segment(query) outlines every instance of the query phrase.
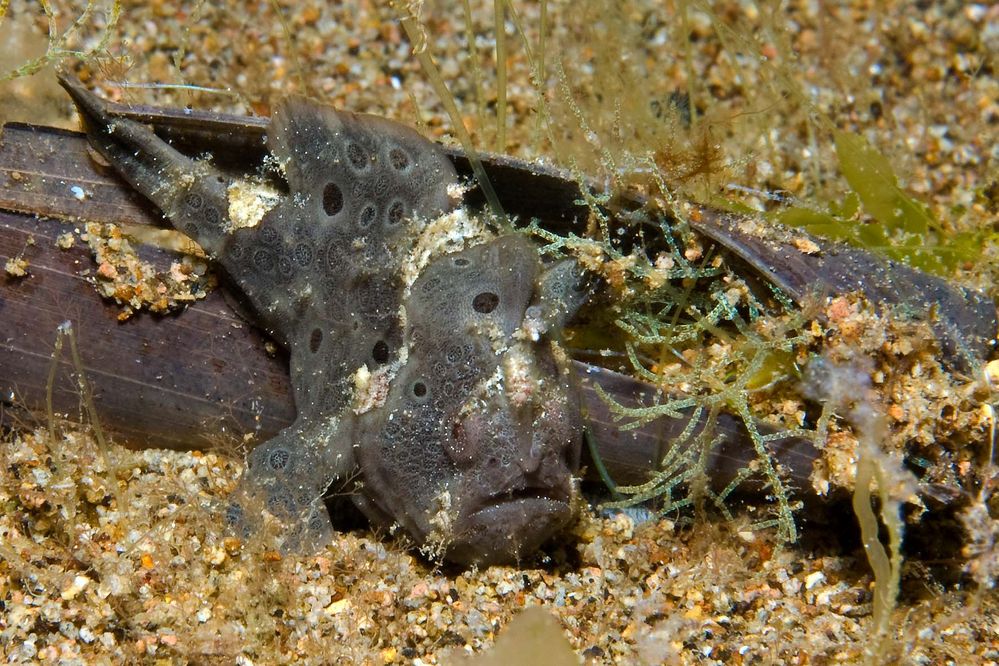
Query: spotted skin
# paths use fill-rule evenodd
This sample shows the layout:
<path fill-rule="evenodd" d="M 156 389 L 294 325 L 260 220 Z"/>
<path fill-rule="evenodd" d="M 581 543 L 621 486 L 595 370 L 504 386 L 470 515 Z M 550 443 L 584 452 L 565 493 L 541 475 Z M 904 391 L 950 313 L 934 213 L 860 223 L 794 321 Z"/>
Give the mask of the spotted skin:
<path fill-rule="evenodd" d="M 557 342 L 561 328 L 587 296 L 574 263 L 542 264 L 532 244 L 519 234 L 494 234 L 459 207 L 461 190 L 453 167 L 438 147 L 410 129 L 379 117 L 342 112 L 296 96 L 281 102 L 271 120 L 266 139 L 282 188 L 271 188 L 261 178 L 233 176 L 175 150 L 144 125 L 108 114 L 104 102 L 73 82 L 66 85 L 81 111 L 92 144 L 132 186 L 158 206 L 172 226 L 192 237 L 214 258 L 244 295 L 262 327 L 288 349 L 297 415 L 295 423 L 252 451 L 245 474 L 223 513 L 230 529 L 247 538 L 260 529 L 264 511 L 277 518 L 285 551 L 313 552 L 330 542 L 331 526 L 322 497 L 334 480 L 357 479 L 353 500 L 377 525 L 401 526 L 427 555 L 466 564 L 520 561 L 573 520 L 581 430 L 577 391 Z M 448 231 L 449 215 L 463 231 Z"/>

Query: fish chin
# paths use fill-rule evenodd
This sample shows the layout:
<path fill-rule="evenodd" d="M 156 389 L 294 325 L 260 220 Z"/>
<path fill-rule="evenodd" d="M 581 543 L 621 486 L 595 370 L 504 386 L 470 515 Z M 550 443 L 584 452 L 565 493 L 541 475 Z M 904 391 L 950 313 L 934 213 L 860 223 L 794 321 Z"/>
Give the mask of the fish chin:
<path fill-rule="evenodd" d="M 493 502 L 461 517 L 447 545 L 446 559 L 459 564 L 470 565 L 515 564 L 536 551 L 541 545 L 567 526 L 573 518 L 574 513 L 568 501 L 542 496 L 525 496 Z"/>

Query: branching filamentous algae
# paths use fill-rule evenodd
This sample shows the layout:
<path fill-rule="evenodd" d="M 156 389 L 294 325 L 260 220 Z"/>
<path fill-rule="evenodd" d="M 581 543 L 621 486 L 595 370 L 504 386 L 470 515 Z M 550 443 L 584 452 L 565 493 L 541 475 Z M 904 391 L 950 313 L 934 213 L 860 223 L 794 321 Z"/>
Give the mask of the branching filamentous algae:
<path fill-rule="evenodd" d="M 47 0 L 38 0 L 38 6 L 45 18 L 47 37 L 47 43 L 44 53 L 20 63 L 8 70 L 0 68 L 0 83 L 33 75 L 48 66 L 71 58 L 88 59 L 102 56 L 108 47 L 121 13 L 121 0 L 101 1 L 88 1 L 79 13 L 68 25 L 60 25 L 65 23 L 65 16 L 60 16 L 62 8 Z M 66 45 L 73 41 L 78 41 L 84 33 L 88 33 L 95 29 L 98 37 L 83 48 L 70 48 Z M 6 19 L 10 6 L 9 0 L 1 0 L 0 5 L 0 27 Z M 6 68 L 11 63 L 5 63 Z"/>
<path fill-rule="evenodd" d="M 709 261 L 696 264 L 688 260 L 670 219 L 660 212 L 655 218 L 670 246 L 653 261 L 639 253 L 624 255 L 607 242 L 573 237 L 561 237 L 533 226 L 532 231 L 547 242 L 545 253 L 569 253 L 606 278 L 614 295 L 612 331 L 605 333 L 610 344 L 620 347 L 625 369 L 638 378 L 662 388 L 661 400 L 644 406 L 626 406 L 603 394 L 624 429 L 638 428 L 658 418 L 689 418 L 687 429 L 671 443 L 658 471 L 643 485 L 614 487 L 627 499 L 607 504 L 611 507 L 629 506 L 654 500 L 662 514 L 671 514 L 694 503 L 694 490 L 702 491 L 727 515 L 726 500 L 742 481 L 754 474 L 763 474 L 775 503 L 776 517 L 755 523 L 756 529 L 777 526 L 782 539 L 795 539 L 791 494 L 766 449 L 768 441 L 802 433 L 797 428 L 766 435 L 759 433 L 749 396 L 779 380 L 775 373 L 811 341 L 811 336 L 798 330 L 804 320 L 785 299 L 775 299 L 786 307 L 778 317 L 766 314 L 774 308 L 761 302 L 741 280 Z M 712 426 L 722 410 L 738 414 L 744 420 L 759 458 L 754 469 L 742 468 L 727 486 L 718 493 L 699 483 L 713 447 L 719 443 Z M 709 426 L 698 430 L 695 424 L 704 422 Z"/>
<path fill-rule="evenodd" d="M 625 406 L 604 395 L 623 428 L 638 428 L 656 419 L 691 416 L 691 427 L 672 443 L 657 472 L 644 485 L 615 487 L 622 499 L 608 506 L 627 506 L 651 501 L 664 514 L 680 515 L 703 496 L 728 515 L 726 500 L 748 476 L 762 476 L 772 501 L 772 516 L 756 521 L 755 529 L 776 527 L 782 541 L 796 540 L 792 493 L 767 450 L 768 441 L 803 432 L 793 425 L 773 434 L 759 432 L 752 395 L 788 378 L 814 336 L 801 330 L 806 319 L 778 294 L 769 294 L 765 303 L 688 232 L 686 202 L 694 197 L 709 198 L 725 175 L 718 145 L 711 140 L 711 114 L 690 109 L 694 83 L 688 91 L 655 91 L 655 81 L 645 65 L 621 67 L 619 56 L 630 66 L 626 41 L 642 38 L 624 11 L 596 4 L 581 9 L 587 17 L 569 31 L 589 26 L 594 49 L 588 67 L 591 88 L 580 84 L 564 55 L 544 62 L 539 55 L 556 51 L 547 43 L 553 36 L 526 24 L 527 18 L 510 8 L 508 24 L 491 26 L 497 36 L 508 30 L 517 36 L 535 89 L 538 134 L 510 135 L 522 154 L 547 153 L 584 183 L 600 182 L 605 194 L 581 188 L 590 211 L 589 232 L 581 236 L 557 234 L 532 221 L 526 228 L 543 243 L 542 253 L 553 256 L 571 255 L 606 282 L 607 292 L 587 329 L 577 331 L 576 347 L 589 348 L 622 369 L 663 389 L 655 404 Z M 717 440 L 709 427 L 695 433 L 694 422 L 713 421 L 722 410 L 742 416 L 758 457 L 718 493 L 703 483 L 705 467 Z M 607 212 L 616 193 L 638 191 L 648 203 L 623 219 Z M 469 50 L 477 89 L 468 97 L 481 105 L 484 65 L 477 50 Z M 641 242 L 643 230 L 657 228 L 666 246 L 651 253 Z M 513 43 L 496 37 L 493 63 L 507 62 Z M 435 40 L 419 31 L 418 45 L 423 63 L 431 57 L 424 50 Z M 497 94 L 496 124 L 506 125 L 504 95 Z M 412 35 L 419 16 L 410 6 L 405 17 Z M 461 101 L 452 87 L 445 108 Z M 495 135 L 507 136 L 504 126 Z M 504 85 L 498 73 L 494 83 Z"/>

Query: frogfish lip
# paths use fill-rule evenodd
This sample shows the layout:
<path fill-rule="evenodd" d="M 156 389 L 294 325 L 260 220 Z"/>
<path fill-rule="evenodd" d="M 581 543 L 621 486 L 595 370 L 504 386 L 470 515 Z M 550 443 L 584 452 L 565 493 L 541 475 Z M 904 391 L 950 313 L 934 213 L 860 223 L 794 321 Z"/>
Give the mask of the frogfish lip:
<path fill-rule="evenodd" d="M 451 535 L 448 545 L 446 558 L 455 563 L 468 565 L 514 564 L 534 552 L 546 541 L 568 525 L 575 515 L 569 500 L 530 490 L 526 490 L 490 499 L 461 518 L 458 524 L 460 528 Z"/>

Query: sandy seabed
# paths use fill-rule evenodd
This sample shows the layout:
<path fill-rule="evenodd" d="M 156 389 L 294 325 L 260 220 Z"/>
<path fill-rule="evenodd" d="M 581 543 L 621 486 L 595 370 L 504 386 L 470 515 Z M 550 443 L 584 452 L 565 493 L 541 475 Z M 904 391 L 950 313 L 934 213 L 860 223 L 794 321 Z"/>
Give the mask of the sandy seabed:
<path fill-rule="evenodd" d="M 575 656 L 590 663 L 806 664 L 851 663 L 987 664 L 999 662 L 999 619 L 991 581 L 995 527 L 987 514 L 945 583 L 934 574 L 933 564 L 910 558 L 903 567 L 902 596 L 880 643 L 872 623 L 873 577 L 863 553 L 779 544 L 771 532 L 749 530 L 750 516 L 727 521 L 697 517 L 693 528 L 664 519 L 638 523 L 630 514 L 586 513 L 570 535 L 533 566 L 464 571 L 433 566 L 391 535 L 360 531 L 341 534 L 323 554 L 307 558 L 285 557 L 268 547 L 266 535 L 246 543 L 224 536 L 207 508 L 233 488 L 243 463 L 211 452 L 177 452 L 102 446 L 83 428 L 42 424 L 5 433 L 0 459 L 0 651 L 7 663 L 443 663 L 487 648 L 524 607 L 541 607 L 559 620 L 555 629 L 534 615 L 537 631 L 555 631 L 534 657 L 539 664 Z M 710 117 L 728 180 L 760 193 L 779 191 L 826 201 L 839 191 L 829 127 L 858 131 L 887 154 L 909 190 L 953 230 L 995 228 L 999 85 L 992 69 L 999 46 L 999 10 L 984 3 L 764 3 L 711 2 L 712 14 L 691 10 L 685 24 L 673 3 L 631 2 L 612 9 L 593 3 L 549 3 L 546 18 L 550 108 L 566 122 L 546 132 L 531 112 L 538 104 L 527 57 L 512 22 L 508 25 L 508 117 L 502 149 L 524 157 L 576 162 L 582 170 L 633 167 L 623 156 L 643 133 L 621 120 L 649 110 L 655 119 L 677 90 L 688 93 L 696 115 Z M 85 82 L 114 99 L 266 115 L 278 95 L 302 91 L 350 110 L 377 113 L 415 125 L 434 138 L 449 138 L 449 122 L 389 8 L 373 3 L 192 3 L 157 1 L 124 5 L 104 47 L 76 69 Z M 483 146 L 497 146 L 493 5 L 471 7 L 481 68 L 471 67 L 462 8 L 427 2 L 421 15 L 430 49 L 461 106 L 466 124 Z M 75 127 L 71 107 L 49 69 L 6 84 L 0 117 Z M 40 3 L 13 1 L 1 30 L 5 64 L 45 52 L 48 21 Z M 996 248 L 989 246 L 976 264 L 961 267 L 957 280 L 995 296 Z M 94 3 L 94 10 L 61 48 L 84 50 L 97 47 L 111 7 Z M 614 90 L 607 64 L 619 63 L 623 80 L 643 82 L 626 97 L 600 98 L 593 93 Z M 513 6 L 534 41 L 542 24 L 539 5 Z M 60 32 L 85 12 L 82 3 L 53 6 Z M 897 431 L 939 432 L 948 429 L 907 419 L 902 402 Z M 121 83 L 183 83 L 187 88 L 121 87 Z M 973 453 L 988 437 L 983 427 L 967 446 Z M 573 98 L 586 126 L 574 125 Z M 955 466 L 976 459 L 956 452 Z M 604 29 L 607 43 L 592 40 Z"/>

